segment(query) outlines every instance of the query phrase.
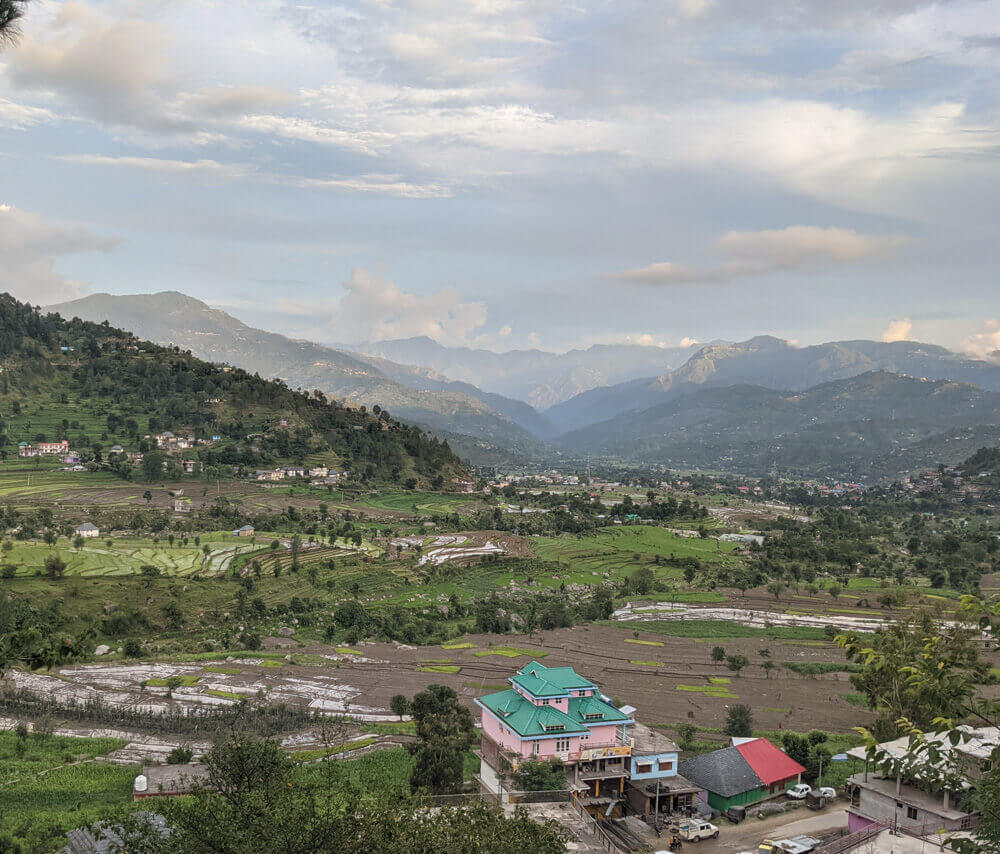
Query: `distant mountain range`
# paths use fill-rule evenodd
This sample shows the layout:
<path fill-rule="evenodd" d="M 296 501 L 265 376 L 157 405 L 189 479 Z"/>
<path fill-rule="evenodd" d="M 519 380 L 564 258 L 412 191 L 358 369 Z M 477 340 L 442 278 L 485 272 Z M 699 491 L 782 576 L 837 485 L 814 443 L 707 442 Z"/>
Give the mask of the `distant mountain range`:
<path fill-rule="evenodd" d="M 648 409 L 700 387 L 721 387 L 750 384 L 781 390 L 799 390 L 872 371 L 887 371 L 920 378 L 958 380 L 990 390 L 1000 391 L 1000 364 L 962 357 L 940 346 L 909 342 L 842 341 L 799 348 L 777 338 L 761 336 L 740 343 L 715 343 L 700 349 L 685 364 L 666 374 L 591 390 L 547 410 L 546 415 L 562 432 L 609 419 L 623 412 Z"/>
<path fill-rule="evenodd" d="M 424 366 L 452 379 L 467 382 L 503 395 L 525 401 L 542 411 L 586 391 L 673 370 L 681 365 L 698 349 L 698 345 L 670 348 L 634 345 L 599 345 L 557 353 L 541 350 L 514 350 L 502 353 L 464 347 L 446 347 L 427 337 L 417 337 L 375 343 L 363 348 L 368 352 L 402 363 Z"/>
<path fill-rule="evenodd" d="M 760 473 L 773 470 L 875 477 L 942 460 L 957 461 L 976 449 L 971 444 L 1000 434 L 1000 363 L 963 357 L 939 346 L 910 342 L 841 341 L 800 348 L 771 336 L 685 348 L 603 345 L 557 354 L 539 350 L 499 352 L 446 346 L 424 337 L 370 344 L 359 354 L 252 328 L 225 313 L 177 292 L 136 296 L 95 295 L 49 308 L 65 316 L 112 323 L 158 342 L 188 349 L 201 358 L 230 363 L 269 377 L 281 377 L 292 387 L 315 388 L 355 405 L 381 405 L 395 416 L 432 429 L 471 462 L 492 463 L 590 455 L 626 460 Z"/>
<path fill-rule="evenodd" d="M 1000 394 L 955 381 L 918 379 L 887 372 L 868 372 L 858 376 L 826 383 L 801 391 L 779 391 L 755 385 L 691 388 L 654 407 L 625 413 L 560 437 L 561 448 L 572 454 L 598 453 L 633 462 L 655 460 L 676 468 L 702 468 L 762 474 L 772 471 L 843 477 L 877 477 L 909 468 L 908 461 L 924 466 L 935 448 L 946 449 L 954 434 L 987 425 L 1000 425 Z M 965 444 L 956 447 L 960 454 L 966 450 Z"/>

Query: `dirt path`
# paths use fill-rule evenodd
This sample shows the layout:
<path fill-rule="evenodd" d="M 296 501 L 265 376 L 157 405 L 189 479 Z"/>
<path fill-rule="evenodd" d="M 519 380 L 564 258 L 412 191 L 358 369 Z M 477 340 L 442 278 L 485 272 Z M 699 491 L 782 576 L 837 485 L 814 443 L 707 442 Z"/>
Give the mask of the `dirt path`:
<path fill-rule="evenodd" d="M 778 815 L 761 820 L 749 818 L 739 825 L 723 829 L 718 840 L 708 840 L 697 844 L 697 854 L 727 854 L 734 851 L 755 851 L 759 842 L 768 838 L 787 838 L 800 835 L 820 836 L 847 827 L 846 805 L 841 801 L 816 813 L 803 808 L 790 814 Z"/>

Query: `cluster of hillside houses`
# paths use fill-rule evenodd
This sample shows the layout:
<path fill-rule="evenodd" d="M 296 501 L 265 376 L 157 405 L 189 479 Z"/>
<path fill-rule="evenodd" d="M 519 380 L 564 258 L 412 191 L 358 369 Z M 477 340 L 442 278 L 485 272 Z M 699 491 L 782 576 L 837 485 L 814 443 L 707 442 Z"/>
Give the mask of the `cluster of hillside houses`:
<path fill-rule="evenodd" d="M 325 485 L 338 483 L 341 477 L 345 476 L 347 472 L 331 472 L 328 467 L 323 465 L 307 467 L 303 466 L 295 466 L 264 470 L 258 470 L 253 473 L 253 480 L 264 482 L 282 481 L 286 479 L 303 478 L 310 477 L 312 485 Z"/>
<path fill-rule="evenodd" d="M 254 471 L 250 476 L 253 481 L 272 482 L 298 478 L 310 478 L 313 486 L 328 486 L 338 484 L 349 472 L 330 471 L 329 466 L 316 465 L 312 466 L 292 466 Z M 68 440 L 63 439 L 57 442 L 19 443 L 18 456 L 24 458 L 51 456 L 60 456 L 67 466 L 67 470 L 84 471 L 80 455 L 72 451 Z M 155 441 L 156 447 L 170 454 L 191 449 L 199 445 L 210 445 L 219 440 L 220 436 L 213 436 L 209 439 L 198 439 L 193 436 L 177 435 L 170 431 L 147 436 L 148 440 Z M 140 452 L 126 451 L 121 444 L 114 444 L 107 453 L 109 459 L 122 456 L 137 466 L 142 463 L 144 455 Z M 176 460 L 184 474 L 199 474 L 202 464 L 196 459 L 183 458 Z"/>

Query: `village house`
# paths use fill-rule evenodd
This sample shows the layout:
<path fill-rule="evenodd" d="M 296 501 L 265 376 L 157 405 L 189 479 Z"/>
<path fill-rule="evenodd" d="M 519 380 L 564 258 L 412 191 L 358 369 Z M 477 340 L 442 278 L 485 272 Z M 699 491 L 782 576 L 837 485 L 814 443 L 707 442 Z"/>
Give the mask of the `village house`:
<path fill-rule="evenodd" d="M 112 455 L 119 455 L 124 452 L 124 448 L 119 444 L 115 444 L 110 448 L 108 452 L 109 456 Z"/>
<path fill-rule="evenodd" d="M 723 812 L 733 807 L 747 806 L 783 792 L 801 781 L 801 775 L 806 769 L 765 738 L 742 739 L 738 744 L 680 762 L 679 769 L 681 774 L 700 789 L 699 799 L 716 809 Z"/>
<path fill-rule="evenodd" d="M 185 459 L 181 461 L 181 467 L 186 474 L 193 474 L 200 470 L 200 464 L 197 460 Z"/>
<path fill-rule="evenodd" d="M 637 721 L 631 730 L 633 742 L 630 760 L 629 775 L 625 790 L 630 813 L 646 817 L 693 812 L 695 798 L 700 789 L 678 773 L 678 747 L 670 738 Z M 624 713 L 629 712 L 631 707 L 626 706 L 620 710 Z"/>
<path fill-rule="evenodd" d="M 188 436 L 178 436 L 170 431 L 165 431 L 154 436 L 156 444 L 159 449 L 170 451 L 187 449 L 193 446 L 195 442 L 194 437 Z"/>
<path fill-rule="evenodd" d="M 326 478 L 329 474 L 329 470 L 327 466 L 316 466 L 309 469 L 308 474 L 310 477 L 317 478 Z"/>
<path fill-rule="evenodd" d="M 69 453 L 70 449 L 69 441 L 64 439 L 58 442 L 40 442 L 36 445 L 31 445 L 26 442 L 20 442 L 18 446 L 18 453 L 19 457 L 31 457 L 53 455 L 64 455 Z"/>
<path fill-rule="evenodd" d="M 286 476 L 290 478 L 301 477 L 305 477 L 307 471 L 302 467 L 289 467 L 284 470 Z"/>
<path fill-rule="evenodd" d="M 923 836 L 943 830 L 949 832 L 973 829 L 979 824 L 979 815 L 963 803 L 964 790 L 969 783 L 956 783 L 959 776 L 977 778 L 990 768 L 990 755 L 1000 744 L 1000 729 L 993 727 L 976 728 L 965 726 L 959 728 L 963 738 L 953 746 L 945 733 L 930 733 L 926 737 L 942 754 L 939 762 L 933 763 L 924 755 L 910 755 L 909 737 L 904 737 L 878 745 L 875 763 L 870 763 L 864 746 L 849 750 L 847 755 L 865 762 L 865 770 L 852 776 L 847 782 L 852 802 L 848 808 L 848 829 L 851 834 L 879 824 L 914 836 Z M 894 763 L 896 774 L 886 770 L 886 760 Z"/>
<path fill-rule="evenodd" d="M 86 538 L 97 538 L 100 534 L 99 527 L 90 522 L 85 522 L 75 528 L 75 535 Z"/>
<path fill-rule="evenodd" d="M 254 474 L 254 479 L 258 481 L 277 481 L 285 479 L 285 474 L 284 470 L 277 469 L 279 470 L 257 470 Z"/>
<path fill-rule="evenodd" d="M 255 530 L 252 525 L 247 524 L 233 531 L 232 534 L 239 537 L 250 537 L 254 536 Z"/>
<path fill-rule="evenodd" d="M 617 817 L 624 813 L 624 795 L 633 741 L 627 732 L 636 722 L 604 697 L 594 683 L 576 673 L 572 667 L 547 667 L 534 660 L 508 679 L 512 688 L 475 700 L 481 711 L 482 729 L 480 779 L 482 790 L 497 794 L 510 790 L 510 777 L 524 762 L 560 759 L 566 767 L 574 800 L 594 816 Z"/>
<path fill-rule="evenodd" d="M 57 442 L 39 442 L 37 446 L 38 453 L 41 455 L 54 455 L 67 454 L 70 450 L 70 444 L 68 440 L 64 439 Z"/>

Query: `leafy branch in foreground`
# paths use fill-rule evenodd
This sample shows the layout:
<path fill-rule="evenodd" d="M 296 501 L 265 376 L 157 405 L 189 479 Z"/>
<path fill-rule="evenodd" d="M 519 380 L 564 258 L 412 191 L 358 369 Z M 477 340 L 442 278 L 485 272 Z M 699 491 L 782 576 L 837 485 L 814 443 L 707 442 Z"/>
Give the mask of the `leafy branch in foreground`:
<path fill-rule="evenodd" d="M 525 851 L 553 854 L 565 851 L 563 832 L 552 822 L 536 822 L 520 809 L 509 817 L 500 809 L 475 800 L 470 806 L 427 808 L 406 792 L 361 785 L 352 774 L 348 763 L 326 762 L 320 780 L 296 774 L 295 767 L 278 743 L 234 731 L 206 755 L 207 785 L 194 791 L 192 796 L 163 803 L 164 829 L 151 824 L 141 812 L 121 820 L 126 850 L 146 854 L 254 854 L 264 851 L 280 851 L 292 854 L 365 854 L 372 851 L 401 852 L 408 854 L 462 854 L 488 850 L 500 854 L 520 854 Z"/>

